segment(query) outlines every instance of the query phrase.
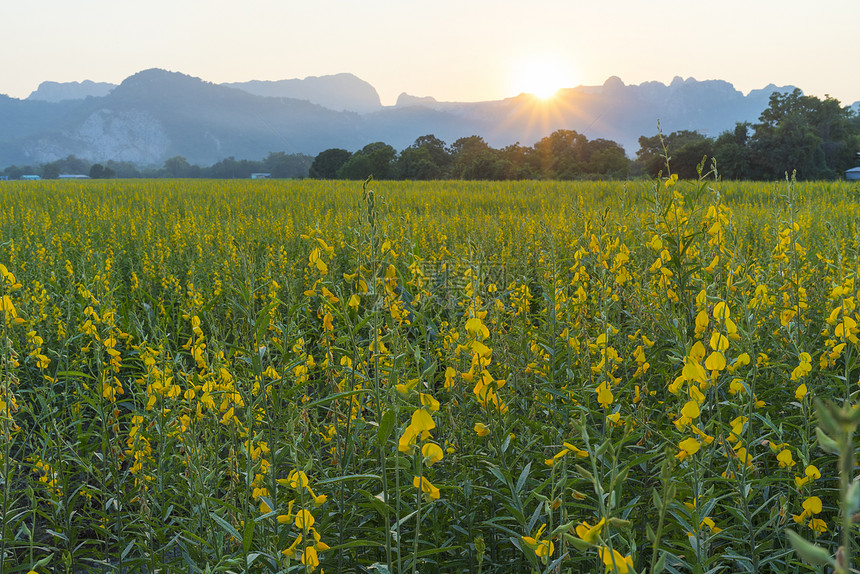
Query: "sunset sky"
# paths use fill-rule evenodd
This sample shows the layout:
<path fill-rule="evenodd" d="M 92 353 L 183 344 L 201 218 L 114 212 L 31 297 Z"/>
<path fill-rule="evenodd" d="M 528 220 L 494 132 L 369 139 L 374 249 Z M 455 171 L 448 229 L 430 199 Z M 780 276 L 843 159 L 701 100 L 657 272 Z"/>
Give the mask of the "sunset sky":
<path fill-rule="evenodd" d="M 614 74 L 630 85 L 652 80 L 668 83 L 674 76 L 727 80 L 744 92 L 770 84 L 798 86 L 813 96 L 829 94 L 847 104 L 860 100 L 860 83 L 856 75 L 860 53 L 860 0 L 723 0 L 715 3 L 684 0 L 559 0 L 526 2 L 501 0 L 306 0 L 302 3 L 289 0 L 4 0 L 0 16 L 0 93 L 24 99 L 42 80 L 119 82 L 136 71 L 156 67 L 182 72 L 215 83 L 256 79 L 272 80 L 350 72 L 373 84 L 385 105 L 393 104 L 400 92 L 452 101 L 478 101 L 581 85 L 598 85 Z"/>

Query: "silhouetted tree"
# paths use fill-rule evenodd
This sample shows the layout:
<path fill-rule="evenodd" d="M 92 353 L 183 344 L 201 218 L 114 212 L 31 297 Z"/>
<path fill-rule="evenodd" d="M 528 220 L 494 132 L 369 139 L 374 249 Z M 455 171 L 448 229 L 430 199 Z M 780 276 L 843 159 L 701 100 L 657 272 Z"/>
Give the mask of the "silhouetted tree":
<path fill-rule="evenodd" d="M 392 164 L 397 154 L 396 150 L 391 146 L 382 142 L 375 142 L 365 146 L 360 150 L 354 153 L 341 167 L 337 172 L 338 178 L 362 180 L 373 174 L 374 179 L 381 180 L 390 179 L 392 172 Z"/>
<path fill-rule="evenodd" d="M 315 158 L 312 163 L 309 170 L 309 176 L 318 179 L 338 179 L 338 171 L 350 158 L 352 154 L 348 151 L 343 149 L 333 148 L 319 153 Z"/>

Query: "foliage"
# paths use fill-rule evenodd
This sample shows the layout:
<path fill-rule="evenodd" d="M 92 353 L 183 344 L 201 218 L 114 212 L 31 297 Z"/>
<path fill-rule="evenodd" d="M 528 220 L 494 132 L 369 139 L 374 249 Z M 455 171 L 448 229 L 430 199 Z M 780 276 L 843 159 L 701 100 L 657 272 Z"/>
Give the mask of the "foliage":
<path fill-rule="evenodd" d="M 724 183 L 704 166 L 695 180 L 683 181 L 666 166 L 663 179 L 638 182 L 441 182 L 199 181 L 192 180 L 3 182 L 0 218 L 0 563 L 4 572 L 154 571 L 223 572 L 759 572 L 800 573 L 828 564 L 845 573 L 853 567 L 860 490 L 852 481 L 860 348 L 858 189 L 846 183 Z"/>
<path fill-rule="evenodd" d="M 669 151 L 674 165 L 680 166 L 679 176 L 687 179 L 696 177 L 692 167 L 700 163 L 704 156 L 716 158 L 720 172 L 726 178 L 764 180 L 780 179 L 793 172 L 798 179 L 811 180 L 838 179 L 844 171 L 856 166 L 860 149 L 860 117 L 849 107 L 842 107 L 837 99 L 826 97 L 823 101 L 813 96 L 805 96 L 798 88 L 790 93 L 775 93 L 771 95 L 768 108 L 761 113 L 758 124 L 738 123 L 733 131 L 723 133 L 715 140 L 691 131 L 674 132 L 662 138 L 660 134 L 650 137 L 640 137 L 637 158 L 647 175 L 656 176 L 663 167 L 662 153 L 664 144 Z"/>

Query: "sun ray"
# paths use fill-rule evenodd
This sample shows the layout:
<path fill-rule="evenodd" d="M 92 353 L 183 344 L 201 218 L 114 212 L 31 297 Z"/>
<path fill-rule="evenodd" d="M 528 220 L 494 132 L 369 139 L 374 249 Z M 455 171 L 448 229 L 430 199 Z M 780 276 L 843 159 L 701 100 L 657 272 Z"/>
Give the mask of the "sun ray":
<path fill-rule="evenodd" d="M 525 58 L 515 64 L 512 77 L 512 87 L 516 93 L 529 93 L 543 100 L 551 99 L 561 88 L 572 87 L 572 75 L 570 66 L 564 64 L 558 57 L 542 55 Z"/>

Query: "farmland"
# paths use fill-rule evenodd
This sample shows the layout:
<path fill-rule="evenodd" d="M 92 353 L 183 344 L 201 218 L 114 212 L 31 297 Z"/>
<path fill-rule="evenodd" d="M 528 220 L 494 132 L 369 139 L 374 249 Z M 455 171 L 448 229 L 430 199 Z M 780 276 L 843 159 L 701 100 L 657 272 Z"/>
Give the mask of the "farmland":
<path fill-rule="evenodd" d="M 696 182 L 671 178 L 633 182 L 384 182 L 155 180 L 90 182 L 4 182 L 0 187 L 0 399 L 0 572 L 156 571 L 235 572 L 803 572 L 850 565 L 860 498 L 853 479 L 856 413 L 842 406 L 857 403 L 860 187 L 847 183 L 728 183 L 706 173 Z"/>

